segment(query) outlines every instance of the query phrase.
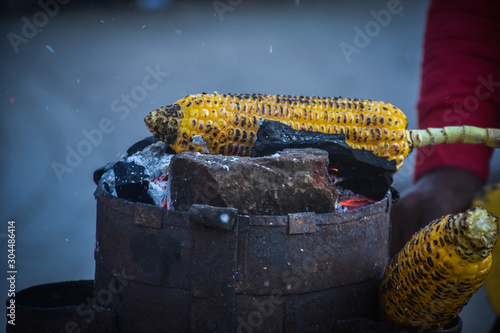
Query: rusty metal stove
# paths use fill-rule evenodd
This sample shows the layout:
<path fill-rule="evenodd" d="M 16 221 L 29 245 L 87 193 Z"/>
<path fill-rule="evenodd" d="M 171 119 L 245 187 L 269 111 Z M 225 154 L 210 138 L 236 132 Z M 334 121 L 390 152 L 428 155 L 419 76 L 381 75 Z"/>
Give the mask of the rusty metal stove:
<path fill-rule="evenodd" d="M 156 206 L 131 202 L 112 195 L 102 182 L 96 190 L 97 207 L 95 296 L 98 302 L 116 314 L 119 332 L 316 332 L 331 331 L 335 321 L 356 318 L 377 319 L 377 294 L 379 280 L 389 260 L 389 242 L 390 232 L 389 211 L 391 202 L 390 195 L 374 203 L 347 211 L 322 213 L 300 212 L 278 215 L 251 215 L 239 213 L 235 208 L 194 204 L 186 211 L 171 210 Z"/>
<path fill-rule="evenodd" d="M 204 206 L 193 206 L 190 212 L 175 211 L 126 201 L 112 196 L 101 185 L 97 190 L 97 239 L 95 255 L 96 265 L 95 287 L 97 295 L 114 283 L 120 292 L 113 296 L 107 306 L 117 314 L 120 332 L 159 331 L 186 332 L 223 332 L 282 331 L 291 332 L 326 331 L 333 325 L 333 320 L 360 317 L 375 318 L 377 314 L 377 288 L 380 277 L 388 263 L 389 215 L 390 200 L 386 198 L 374 204 L 343 213 L 298 213 L 285 216 L 253 216 L 237 215 L 233 209 Z M 197 221 L 191 217 L 194 208 L 209 216 L 214 216 L 214 224 L 220 214 L 231 216 L 228 230 L 206 226 L 211 220 Z"/>

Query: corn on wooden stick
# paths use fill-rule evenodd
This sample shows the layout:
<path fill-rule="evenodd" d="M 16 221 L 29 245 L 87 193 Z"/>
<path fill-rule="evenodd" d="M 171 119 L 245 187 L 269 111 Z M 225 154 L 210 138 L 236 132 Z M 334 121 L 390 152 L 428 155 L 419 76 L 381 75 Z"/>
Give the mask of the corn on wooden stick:
<path fill-rule="evenodd" d="M 335 134 L 344 134 L 346 142 L 351 148 L 367 150 L 378 156 L 395 161 L 399 170 L 412 148 L 433 144 L 459 142 L 486 144 L 493 147 L 500 147 L 500 130 L 479 128 L 468 126 L 421 130 L 407 130 L 407 117 L 401 110 L 389 103 L 368 100 L 253 94 L 198 94 L 188 96 L 171 105 L 152 111 L 145 119 L 148 128 L 159 139 L 169 144 L 176 152 L 189 151 L 216 154 L 250 156 L 255 141 L 260 119 L 264 118 L 283 123 L 297 130 L 304 130 Z"/>
<path fill-rule="evenodd" d="M 449 126 L 451 127 L 435 128 L 430 128 L 419 130 L 411 130 L 407 131 L 408 139 L 413 148 L 445 143 L 454 143 L 459 142 L 469 144 L 480 144 L 495 148 L 500 148 L 500 129 L 482 128 L 471 126 Z"/>
<path fill-rule="evenodd" d="M 485 285 L 486 293 L 491 304 L 497 316 L 500 316 L 500 242 L 498 242 L 492 252 L 493 259 L 491 271 L 486 280 Z M 474 199 L 472 207 L 478 206 L 487 210 L 498 218 L 500 218 L 500 183 L 498 183 L 494 186 L 489 186 L 485 188 L 485 192 Z"/>
<path fill-rule="evenodd" d="M 386 321 L 402 326 L 430 329 L 442 329 L 457 316 L 473 294 L 480 288 L 491 269 L 492 261 L 492 251 L 498 236 L 498 222 L 496 217 L 480 207 L 476 207 L 463 213 L 448 215 L 431 223 L 413 236 L 405 246 L 391 261 L 386 270 L 380 285 L 380 303 L 383 316 Z"/>

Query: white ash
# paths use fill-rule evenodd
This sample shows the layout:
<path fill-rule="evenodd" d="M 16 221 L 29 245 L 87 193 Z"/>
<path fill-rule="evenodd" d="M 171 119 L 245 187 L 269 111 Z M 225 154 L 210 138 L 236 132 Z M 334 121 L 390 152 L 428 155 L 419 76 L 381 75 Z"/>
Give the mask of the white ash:
<path fill-rule="evenodd" d="M 111 194 L 114 196 L 118 196 L 115 187 L 115 174 L 113 169 L 110 169 L 101 176 L 101 181 L 102 181 L 108 185 L 110 194 Z"/>
<path fill-rule="evenodd" d="M 156 205 L 162 207 L 167 200 L 168 186 L 167 187 L 168 172 L 168 168 L 171 159 L 174 155 L 165 153 L 165 144 L 166 143 L 159 141 L 130 156 L 125 156 L 120 159 L 121 161 L 132 162 L 145 168 L 145 173 L 149 178 L 149 184 L 148 193 Z M 115 196 L 118 196 L 115 187 L 115 174 L 112 168 L 103 174 L 101 178 L 104 182 L 108 184 L 110 193 Z"/>
<path fill-rule="evenodd" d="M 151 181 L 161 178 L 168 174 L 168 168 L 171 159 L 174 155 L 169 154 L 165 154 L 165 142 L 159 141 L 155 143 L 148 146 L 141 151 L 134 154 L 130 156 L 125 159 L 126 162 L 133 162 L 138 165 L 145 167 L 147 173 L 150 177 Z"/>
<path fill-rule="evenodd" d="M 336 203 L 335 201 L 335 212 L 347 212 L 348 210 L 349 209 L 345 206 L 344 206 L 337 201 Z"/>
<path fill-rule="evenodd" d="M 206 146 L 207 146 L 207 143 L 204 138 L 200 135 L 194 135 L 192 139 L 193 139 L 193 144 L 198 146 L 202 146 L 201 149 L 205 154 L 209 154 L 209 151 Z"/>
<path fill-rule="evenodd" d="M 166 201 L 166 182 L 159 181 L 155 182 L 149 182 L 149 186 L 148 193 L 153 200 L 156 206 L 158 206 L 162 207 L 163 205 Z M 158 182 L 165 183 L 165 186 L 161 186 L 157 183 L 160 183 Z"/>
<path fill-rule="evenodd" d="M 201 135 L 194 135 L 192 138 L 192 140 L 193 144 L 197 145 L 206 146 L 207 143 Z"/>

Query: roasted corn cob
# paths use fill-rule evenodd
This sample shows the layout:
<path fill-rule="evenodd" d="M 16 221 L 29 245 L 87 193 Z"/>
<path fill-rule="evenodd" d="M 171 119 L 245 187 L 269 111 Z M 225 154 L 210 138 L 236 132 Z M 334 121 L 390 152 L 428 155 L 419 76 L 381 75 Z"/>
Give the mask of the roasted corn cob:
<path fill-rule="evenodd" d="M 480 288 L 491 268 L 492 258 L 491 252 L 495 244 L 498 234 L 497 218 L 482 208 L 476 207 L 463 213 L 448 215 L 431 223 L 413 236 L 405 246 L 391 261 L 386 270 L 380 285 L 380 303 L 383 316 L 386 321 L 402 326 L 430 329 L 441 329 L 457 316 L 474 292 Z"/>
<path fill-rule="evenodd" d="M 370 151 L 389 160 L 395 160 L 399 170 L 412 148 L 431 144 L 456 142 L 481 143 L 500 147 L 500 130 L 480 129 L 467 126 L 465 127 L 406 131 L 407 119 L 403 112 L 391 104 L 375 101 L 340 98 L 300 97 L 273 95 L 251 94 L 198 94 L 188 96 L 171 105 L 152 111 L 145 119 L 148 128 L 159 139 L 169 144 L 176 152 L 189 151 L 216 154 L 250 156 L 261 118 L 278 121 L 296 129 L 336 134 L 344 134 L 347 144 L 354 149 L 362 149 Z"/>
<path fill-rule="evenodd" d="M 500 317 L 500 242 L 497 242 L 492 252 L 492 269 L 485 282 L 486 292 L 490 302 L 498 317 Z M 478 206 L 486 209 L 498 218 L 500 218 L 500 182 L 494 186 L 487 187 L 483 196 L 476 198 L 473 203 L 473 207 Z"/>

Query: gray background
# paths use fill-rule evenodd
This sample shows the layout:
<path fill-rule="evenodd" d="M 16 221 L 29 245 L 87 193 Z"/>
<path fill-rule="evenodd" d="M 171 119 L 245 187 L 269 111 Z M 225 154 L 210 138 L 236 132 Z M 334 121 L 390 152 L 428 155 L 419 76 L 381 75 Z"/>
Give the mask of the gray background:
<path fill-rule="evenodd" d="M 59 6 L 57 13 L 43 22 L 40 5 L 25 6 L 13 5 L 15 1 L 3 2 L 0 26 L 2 70 L 0 88 L 2 158 L 0 203 L 1 207 L 0 244 L 5 270 L 7 255 L 6 221 L 16 220 L 17 290 L 44 283 L 94 278 L 95 209 L 93 171 L 109 162 L 116 161 L 132 143 L 150 135 L 142 120 L 152 109 L 172 103 L 188 94 L 201 92 L 268 93 L 298 95 L 336 96 L 391 101 L 409 116 L 409 128 L 416 128 L 415 107 L 418 90 L 426 1 L 400 0 L 401 13 L 392 16 L 387 24 L 371 31 L 370 40 L 348 59 L 341 50 L 341 42 L 355 46 L 355 28 L 373 27 L 374 18 L 369 12 L 387 9 L 389 1 L 232 1 L 228 11 L 217 12 L 212 1 L 186 2 L 144 1 L 119 3 L 75 2 Z M 494 318 L 482 289 L 470 302 L 462 314 L 465 332 L 485 332 Z M 85 148 L 85 132 L 98 128 L 102 119 L 107 119 L 112 129 L 93 144 L 84 156 L 58 177 L 53 163 L 66 164 L 68 149 Z M 9 32 L 22 36 L 23 18 L 31 22 L 39 18 L 39 29 L 15 50 L 8 38 Z M 412 154 L 395 178 L 396 186 L 402 191 L 410 184 L 414 161 Z M 170 73 L 152 90 L 141 89 L 149 68 Z M 493 162 L 491 182 L 500 180 L 498 151 Z M 0 299 L 4 299 L 8 289 L 4 278 L 0 284 Z M 134 93 L 129 107 L 119 99 Z M 4 327 L 5 319 L 2 314 L 0 325 Z M 151 4 L 157 4 L 161 8 L 151 9 Z"/>

